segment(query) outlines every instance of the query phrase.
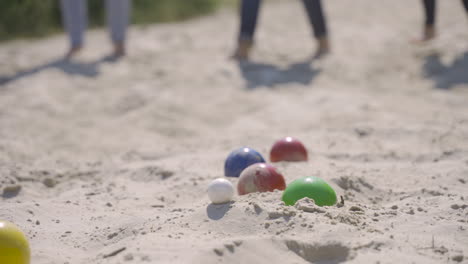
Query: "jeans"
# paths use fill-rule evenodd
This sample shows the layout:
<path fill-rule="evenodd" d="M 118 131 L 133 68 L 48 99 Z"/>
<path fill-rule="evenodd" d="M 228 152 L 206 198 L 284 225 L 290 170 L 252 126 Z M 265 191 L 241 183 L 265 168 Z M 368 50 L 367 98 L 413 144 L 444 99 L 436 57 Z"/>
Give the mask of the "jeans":
<path fill-rule="evenodd" d="M 68 33 L 72 47 L 80 47 L 83 43 L 83 35 L 87 25 L 87 0 L 61 0 L 61 7 L 63 22 Z M 129 22 L 130 2 L 132 0 L 106 0 L 105 2 L 107 14 L 107 23 L 110 30 L 110 34 L 111 38 L 114 43 L 121 43 L 125 42 L 126 28 Z"/>
<path fill-rule="evenodd" d="M 240 40 L 253 40 L 257 23 L 261 0 L 242 0 L 240 9 L 241 15 L 241 21 L 239 37 Z M 323 13 L 321 2 L 321 0 L 303 0 L 304 5 L 310 22 L 312 25 L 315 38 L 319 38 L 327 35 L 326 19 Z"/>
<path fill-rule="evenodd" d="M 427 26 L 433 26 L 435 23 L 436 2 L 436 1 L 437 0 L 423 0 L 424 10 L 425 8 L 425 14 L 426 18 L 425 23 Z M 466 11 L 468 12 L 468 0 L 462 0 L 462 2 L 464 6 Z"/>

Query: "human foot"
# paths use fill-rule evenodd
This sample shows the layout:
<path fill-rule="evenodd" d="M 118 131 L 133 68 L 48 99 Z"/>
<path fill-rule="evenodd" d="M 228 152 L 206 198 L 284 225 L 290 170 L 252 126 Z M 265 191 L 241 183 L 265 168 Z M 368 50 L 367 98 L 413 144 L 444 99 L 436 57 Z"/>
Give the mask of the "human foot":
<path fill-rule="evenodd" d="M 433 39 L 434 39 L 436 35 L 436 31 L 434 26 L 432 25 L 427 25 L 424 27 L 423 34 L 423 35 L 421 39 L 416 39 L 418 40 L 412 41 L 418 44 L 420 44 L 428 42 Z"/>
<path fill-rule="evenodd" d="M 247 60 L 248 58 L 253 45 L 252 41 L 250 40 L 240 40 L 237 48 L 232 56 L 233 59 L 242 60 Z"/>
<path fill-rule="evenodd" d="M 125 45 L 122 43 L 116 43 L 118 42 L 114 43 L 114 50 L 112 56 L 115 57 L 121 57 L 126 55 Z"/>
<path fill-rule="evenodd" d="M 317 45 L 318 43 L 317 49 L 315 53 L 314 58 L 319 58 L 324 56 L 330 53 L 330 44 L 328 38 L 329 37 L 321 37 L 317 39 Z"/>
<path fill-rule="evenodd" d="M 66 57 L 64 58 L 68 60 L 69 59 L 70 59 L 80 52 L 82 48 L 81 44 L 80 46 L 77 46 L 71 47 L 69 51 L 68 51 L 64 57 Z"/>

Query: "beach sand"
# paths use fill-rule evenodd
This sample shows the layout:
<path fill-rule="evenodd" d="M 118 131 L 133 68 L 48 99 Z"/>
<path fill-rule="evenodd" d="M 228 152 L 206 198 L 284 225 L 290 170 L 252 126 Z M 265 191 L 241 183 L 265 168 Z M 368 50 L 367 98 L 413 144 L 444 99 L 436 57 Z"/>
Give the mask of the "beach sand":
<path fill-rule="evenodd" d="M 238 63 L 227 58 L 233 50 L 238 21 L 235 11 L 223 10 L 211 16 L 180 23 L 131 27 L 130 32 L 129 57 L 115 62 L 103 58 L 110 50 L 105 30 L 92 30 L 87 36 L 87 48 L 71 64 L 58 60 L 68 46 L 66 36 L 59 35 L 44 39 L 15 41 L 0 45 L 0 188 L 1 194 L 0 218 L 17 224 L 30 239 L 33 264 L 64 263 L 356 263 L 468 263 L 468 24 L 460 1 L 439 1 L 439 37 L 428 45 L 412 45 L 409 40 L 421 34 L 422 12 L 419 1 L 326 0 L 324 4 L 329 18 L 333 53 L 322 60 L 311 60 L 315 45 L 300 1 L 285 1 L 267 4 L 263 7 L 252 63 Z M 275 140 L 287 136 L 297 137 L 307 146 L 310 159 L 306 162 L 275 164 L 288 183 L 303 176 L 318 176 L 330 183 L 344 200 L 344 206 L 316 207 L 311 200 L 303 200 L 295 206 L 285 206 L 281 201 L 281 191 L 235 196 L 231 204 L 211 205 L 205 190 L 212 180 L 223 176 L 224 161 L 231 150 L 248 145 L 267 157 Z"/>

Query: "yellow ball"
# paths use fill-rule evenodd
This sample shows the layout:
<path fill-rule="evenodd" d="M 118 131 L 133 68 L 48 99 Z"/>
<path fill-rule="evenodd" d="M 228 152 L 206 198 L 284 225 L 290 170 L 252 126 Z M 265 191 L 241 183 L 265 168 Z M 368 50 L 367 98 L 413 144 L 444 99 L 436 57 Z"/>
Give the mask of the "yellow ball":
<path fill-rule="evenodd" d="M 23 233 L 18 227 L 13 224 L 9 222 L 0 220 L 0 263 L 5 264 L 30 264 L 30 251 L 29 244 L 27 239 Z"/>

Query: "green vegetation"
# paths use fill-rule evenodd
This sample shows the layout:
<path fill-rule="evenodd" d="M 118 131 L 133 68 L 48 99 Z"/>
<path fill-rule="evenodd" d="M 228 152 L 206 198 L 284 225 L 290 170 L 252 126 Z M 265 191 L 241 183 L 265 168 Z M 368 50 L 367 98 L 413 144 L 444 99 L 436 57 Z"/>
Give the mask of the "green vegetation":
<path fill-rule="evenodd" d="M 0 0 L 0 41 L 21 37 L 39 37 L 58 32 L 62 29 L 59 0 Z M 207 14 L 214 11 L 221 5 L 227 2 L 232 3 L 232 0 L 133 0 L 132 5 L 132 23 L 137 24 L 143 24 L 159 22 L 177 21 L 187 19 L 195 16 Z M 90 26 L 100 26 L 104 24 L 105 13 L 103 0 L 88 0 L 89 18 L 89 22 Z"/>

